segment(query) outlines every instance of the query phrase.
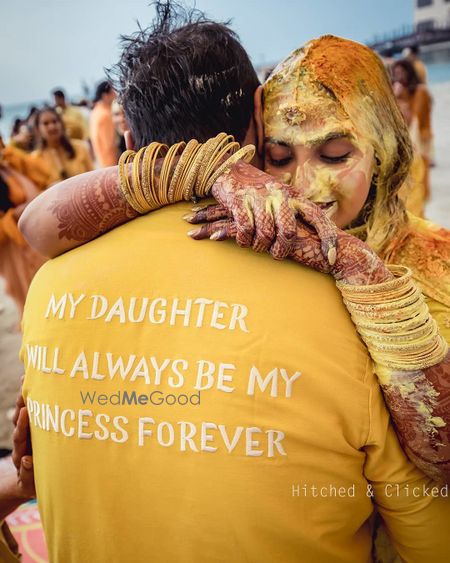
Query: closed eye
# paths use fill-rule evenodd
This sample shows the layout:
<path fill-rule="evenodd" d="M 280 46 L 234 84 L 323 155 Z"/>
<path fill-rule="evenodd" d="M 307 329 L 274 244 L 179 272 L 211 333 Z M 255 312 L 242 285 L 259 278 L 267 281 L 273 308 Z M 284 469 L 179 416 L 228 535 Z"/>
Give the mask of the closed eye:
<path fill-rule="evenodd" d="M 282 159 L 275 159 L 269 156 L 269 160 L 270 164 L 276 167 L 282 167 L 288 165 L 292 160 L 292 156 L 286 157 Z"/>
<path fill-rule="evenodd" d="M 346 161 L 351 155 L 352 151 L 349 151 L 344 154 L 336 156 L 330 156 L 322 154 L 320 155 L 320 159 L 325 162 L 330 164 L 337 163 L 341 163 Z"/>

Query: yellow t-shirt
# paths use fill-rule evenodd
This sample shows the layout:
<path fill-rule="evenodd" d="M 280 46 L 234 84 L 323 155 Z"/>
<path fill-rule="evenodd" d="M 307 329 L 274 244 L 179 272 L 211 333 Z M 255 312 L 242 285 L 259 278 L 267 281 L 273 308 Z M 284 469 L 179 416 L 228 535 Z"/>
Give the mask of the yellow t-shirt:
<path fill-rule="evenodd" d="M 188 227 L 181 217 L 190 208 L 182 204 L 151 213 L 46 264 L 32 281 L 25 312 L 22 356 L 27 371 L 23 391 L 29 408 L 38 499 L 52 563 L 237 562 L 370 562 L 372 493 L 402 556 L 409 561 L 449 561 L 448 530 L 450 506 L 441 489 L 436 499 L 421 490 L 431 482 L 408 462 L 400 450 L 367 355 L 331 278 L 287 261 L 279 263 L 230 243 L 194 242 L 185 235 Z"/>

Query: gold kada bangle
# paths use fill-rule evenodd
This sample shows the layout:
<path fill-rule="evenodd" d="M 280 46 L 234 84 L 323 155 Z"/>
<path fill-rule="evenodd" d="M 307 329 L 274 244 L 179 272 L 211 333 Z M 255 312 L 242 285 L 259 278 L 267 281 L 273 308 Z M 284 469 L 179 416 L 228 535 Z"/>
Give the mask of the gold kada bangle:
<path fill-rule="evenodd" d="M 202 144 L 195 140 L 177 143 L 169 148 L 163 144 L 154 142 L 138 151 L 125 151 L 119 159 L 119 185 L 122 193 L 128 204 L 139 213 L 143 214 L 167 204 L 206 196 L 218 178 L 239 160 L 250 161 L 255 154 L 255 148 L 252 144 L 241 148 L 231 135 L 222 133 Z M 161 164 L 159 175 L 155 169 Z"/>
<path fill-rule="evenodd" d="M 437 324 L 430 313 L 420 289 L 415 286 L 411 270 L 403 266 L 389 265 L 388 269 L 394 274 L 394 278 L 383 283 L 365 286 L 353 286 L 337 281 L 337 286 L 341 292 L 346 306 L 359 333 L 367 346 L 374 361 L 384 370 L 413 371 L 425 369 L 441 362 L 448 353 L 448 346 L 444 338 L 440 336 Z"/>

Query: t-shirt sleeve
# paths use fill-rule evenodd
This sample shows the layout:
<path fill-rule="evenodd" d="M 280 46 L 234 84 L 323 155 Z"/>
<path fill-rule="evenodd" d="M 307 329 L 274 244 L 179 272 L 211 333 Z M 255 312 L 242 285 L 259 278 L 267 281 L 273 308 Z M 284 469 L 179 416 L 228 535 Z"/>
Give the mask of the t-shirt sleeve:
<path fill-rule="evenodd" d="M 422 474 L 406 457 L 395 434 L 389 415 L 383 400 L 379 386 L 374 384 L 370 392 L 369 410 L 370 428 L 365 449 L 367 454 L 364 472 L 373 493 L 375 502 L 399 555 L 406 561 L 428 561 L 439 562 L 450 561 L 450 500 L 447 487 L 438 484 Z"/>

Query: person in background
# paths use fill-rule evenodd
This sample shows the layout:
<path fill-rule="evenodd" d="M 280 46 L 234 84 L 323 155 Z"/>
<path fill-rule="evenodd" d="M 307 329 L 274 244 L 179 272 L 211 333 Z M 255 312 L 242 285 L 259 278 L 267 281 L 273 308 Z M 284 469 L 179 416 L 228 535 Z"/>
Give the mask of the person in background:
<path fill-rule="evenodd" d="M 393 71 L 393 88 L 398 104 L 408 126 L 413 144 L 415 149 L 423 161 L 423 175 L 424 201 L 428 200 L 430 195 L 429 178 L 429 169 L 431 160 L 432 146 L 432 129 L 431 122 L 432 100 L 431 96 L 426 86 L 422 84 L 412 63 L 409 60 L 404 59 L 394 62 Z"/>
<path fill-rule="evenodd" d="M 125 131 L 129 130 L 123 108 L 120 103 L 115 99 L 112 105 L 112 116 L 115 129 L 117 136 L 117 144 L 120 155 L 126 150 L 125 137 Z"/>
<path fill-rule="evenodd" d="M 25 152 L 11 146 L 5 147 L 0 139 L 0 274 L 6 281 L 6 291 L 14 300 L 20 313 L 22 313 L 28 288 L 35 273 L 45 261 L 44 257 L 32 249 L 25 240 L 18 229 L 17 222 L 26 206 L 47 185 L 49 174 L 45 163 L 39 158 L 34 159 Z"/>
<path fill-rule="evenodd" d="M 86 143 L 77 139 L 70 139 L 67 137 L 62 119 L 56 110 L 47 107 L 40 110 L 37 115 L 36 120 L 36 131 L 38 142 L 38 147 L 32 154 L 33 157 L 43 159 L 46 163 L 50 172 L 49 185 L 70 177 L 92 170 L 93 166 Z"/>
<path fill-rule="evenodd" d="M 80 110 L 76 107 L 66 102 L 65 94 L 61 89 L 57 89 L 52 92 L 54 99 L 55 109 L 60 116 L 61 116 L 64 123 L 67 136 L 72 139 L 86 140 L 88 137 L 88 126 Z"/>
<path fill-rule="evenodd" d="M 97 163 L 101 168 L 116 165 L 118 160 L 118 152 L 114 127 L 111 107 L 116 95 L 114 90 L 109 82 L 103 81 L 97 86 L 96 93 L 94 100 L 95 104 L 90 117 L 90 138 Z"/>
<path fill-rule="evenodd" d="M 16 118 L 13 125 L 10 136 L 10 144 L 13 146 L 26 152 L 30 152 L 33 148 L 33 140 L 34 142 L 33 134 L 28 125 L 26 121 L 25 121 L 20 118 Z"/>
<path fill-rule="evenodd" d="M 407 60 L 413 64 L 415 70 L 421 84 L 427 84 L 427 70 L 425 65 L 419 57 L 419 49 L 418 45 L 414 45 L 409 48 L 404 49 L 402 53 L 403 58 Z"/>
<path fill-rule="evenodd" d="M 28 434 L 28 414 L 21 395 L 19 395 L 13 420 L 15 427 L 13 438 L 13 449 L 12 456 L 0 464 L 0 562 L 5 563 L 14 563 L 22 560 L 18 550 L 18 546 L 4 519 L 22 504 L 36 497 L 35 490 L 31 446 Z"/>

